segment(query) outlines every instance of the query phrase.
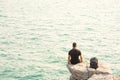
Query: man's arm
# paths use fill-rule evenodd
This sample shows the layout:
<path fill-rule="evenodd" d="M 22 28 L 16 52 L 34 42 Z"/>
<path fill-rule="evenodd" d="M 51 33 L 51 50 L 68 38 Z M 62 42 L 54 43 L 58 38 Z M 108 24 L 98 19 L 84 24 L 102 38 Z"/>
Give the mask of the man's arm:
<path fill-rule="evenodd" d="M 68 53 L 68 64 L 70 64 L 70 55 Z"/>
<path fill-rule="evenodd" d="M 80 57 L 80 61 L 83 62 L 83 59 L 81 54 Z"/>

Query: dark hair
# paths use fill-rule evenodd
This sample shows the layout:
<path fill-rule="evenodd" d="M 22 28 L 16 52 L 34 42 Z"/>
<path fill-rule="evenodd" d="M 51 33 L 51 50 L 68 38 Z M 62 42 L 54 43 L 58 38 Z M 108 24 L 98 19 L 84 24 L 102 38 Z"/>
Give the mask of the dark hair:
<path fill-rule="evenodd" d="M 73 43 L 73 47 L 76 47 L 77 44 L 74 42 Z"/>

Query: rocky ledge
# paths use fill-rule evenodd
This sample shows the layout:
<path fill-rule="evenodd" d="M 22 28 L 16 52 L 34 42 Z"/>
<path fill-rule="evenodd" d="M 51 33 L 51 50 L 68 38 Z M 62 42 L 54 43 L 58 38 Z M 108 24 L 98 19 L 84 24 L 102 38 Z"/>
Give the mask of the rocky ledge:
<path fill-rule="evenodd" d="M 113 77 L 111 69 L 104 64 L 100 63 L 99 64 L 99 68 L 96 69 L 98 70 L 92 69 L 94 68 L 89 68 L 89 63 L 85 62 L 81 62 L 83 63 L 75 64 L 77 65 L 67 64 L 67 67 L 71 74 L 70 79 L 71 80 L 119 80 L 119 77 L 118 79 Z"/>

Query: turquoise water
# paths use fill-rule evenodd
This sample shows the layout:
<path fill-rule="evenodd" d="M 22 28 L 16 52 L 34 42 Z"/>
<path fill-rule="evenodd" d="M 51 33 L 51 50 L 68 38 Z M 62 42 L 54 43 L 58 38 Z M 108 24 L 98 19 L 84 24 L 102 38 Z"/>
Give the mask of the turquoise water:
<path fill-rule="evenodd" d="M 85 61 L 89 61 L 90 58 L 94 56 L 98 57 L 99 60 L 107 63 L 113 71 L 113 75 L 117 76 L 120 75 L 120 18 L 120 0 L 103 0 L 105 1 L 97 0 L 90 0 L 92 1 L 86 0 L 0 0 L 0 80 L 69 80 L 70 74 L 66 67 L 67 61 L 67 56 L 68 52 L 71 48 L 72 42 L 78 42 L 78 47 L 81 51 L 83 55 Z"/>

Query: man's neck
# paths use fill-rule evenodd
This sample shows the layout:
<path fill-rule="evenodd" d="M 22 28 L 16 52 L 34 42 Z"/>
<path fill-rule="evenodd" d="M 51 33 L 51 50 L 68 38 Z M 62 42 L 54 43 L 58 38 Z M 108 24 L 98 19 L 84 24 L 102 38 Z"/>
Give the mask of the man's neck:
<path fill-rule="evenodd" d="M 73 47 L 73 49 L 76 49 L 76 47 Z"/>

